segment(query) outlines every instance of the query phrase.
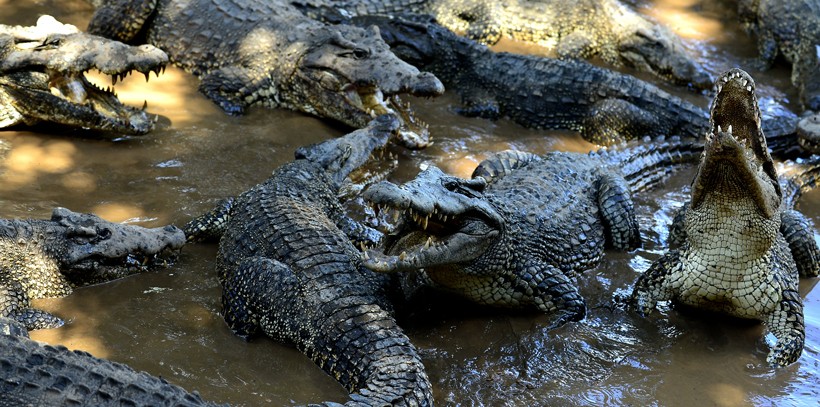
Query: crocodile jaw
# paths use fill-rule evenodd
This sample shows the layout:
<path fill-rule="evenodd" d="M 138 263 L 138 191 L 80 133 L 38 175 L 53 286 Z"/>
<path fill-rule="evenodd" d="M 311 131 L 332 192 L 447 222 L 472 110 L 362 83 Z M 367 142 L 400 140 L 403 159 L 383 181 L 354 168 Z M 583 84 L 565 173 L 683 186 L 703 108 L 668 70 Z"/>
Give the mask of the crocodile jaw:
<path fill-rule="evenodd" d="M 370 250 L 365 253 L 364 265 L 372 270 L 384 272 L 404 271 L 440 265 L 469 262 L 485 254 L 498 239 L 504 229 L 504 220 L 498 212 L 480 196 L 486 184 L 483 178 L 466 180 L 446 175 L 436 167 L 430 165 L 413 180 L 399 187 L 386 181 L 375 185 L 364 192 L 364 198 L 379 211 L 399 225 L 393 233 L 387 237 L 387 255 Z"/>
<path fill-rule="evenodd" d="M 410 271 L 430 267 L 473 261 L 485 253 L 497 239 L 500 234 L 499 230 L 493 228 L 485 221 L 475 218 L 468 218 L 446 224 L 431 224 L 428 219 L 420 219 L 416 216 L 417 220 L 411 228 L 416 227 L 420 229 L 404 230 L 388 244 L 388 254 L 383 254 L 373 250 L 365 251 L 363 265 L 373 271 L 388 272 Z M 455 230 L 448 234 L 437 234 L 433 229 L 440 231 Z"/>
<path fill-rule="evenodd" d="M 692 206 L 695 210 L 706 201 L 707 197 L 714 194 L 725 194 L 733 199 L 752 199 L 759 213 L 767 219 L 772 218 L 779 209 L 781 198 L 781 193 L 772 161 L 767 149 L 766 141 L 760 126 L 760 112 L 754 92 L 755 84 L 749 75 L 738 69 L 732 69 L 717 80 L 717 92 L 711 108 L 711 129 L 707 135 L 703 158 L 692 186 Z"/>

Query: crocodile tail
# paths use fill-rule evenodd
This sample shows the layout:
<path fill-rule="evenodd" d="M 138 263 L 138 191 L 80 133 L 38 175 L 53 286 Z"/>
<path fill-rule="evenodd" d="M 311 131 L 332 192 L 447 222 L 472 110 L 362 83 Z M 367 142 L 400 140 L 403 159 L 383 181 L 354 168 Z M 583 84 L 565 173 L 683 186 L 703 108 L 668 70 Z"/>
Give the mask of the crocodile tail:
<path fill-rule="evenodd" d="M 790 209 L 794 208 L 798 199 L 805 193 L 817 187 L 820 176 L 820 155 L 812 155 L 811 157 L 804 159 L 791 160 L 781 163 L 778 169 L 779 178 L 783 196 L 781 207 L 785 209 Z"/>
<path fill-rule="evenodd" d="M 517 169 L 523 168 L 533 161 L 540 161 L 540 157 L 536 154 L 514 150 L 506 150 L 491 155 L 479 164 L 474 171 L 471 178 L 482 177 L 489 183 L 505 176 Z"/>
<path fill-rule="evenodd" d="M 654 139 L 645 138 L 637 144 L 631 143 L 620 147 L 598 150 L 592 153 L 604 158 L 612 164 L 620 167 L 632 192 L 639 192 L 654 187 L 668 177 L 680 167 L 698 162 L 703 149 L 703 141 L 687 138 L 683 139 L 678 137 L 659 137 Z"/>
<path fill-rule="evenodd" d="M 204 400 L 195 392 L 191 393 L 158 377 L 137 371 L 125 365 L 96 357 L 82 351 L 72 351 L 62 346 L 51 346 L 29 339 L 25 329 L 14 322 L 0 317 L 0 367 L 0 405 L 9 406 L 42 405 L 84 405 L 107 406 L 145 405 L 203 406 L 214 406 Z"/>

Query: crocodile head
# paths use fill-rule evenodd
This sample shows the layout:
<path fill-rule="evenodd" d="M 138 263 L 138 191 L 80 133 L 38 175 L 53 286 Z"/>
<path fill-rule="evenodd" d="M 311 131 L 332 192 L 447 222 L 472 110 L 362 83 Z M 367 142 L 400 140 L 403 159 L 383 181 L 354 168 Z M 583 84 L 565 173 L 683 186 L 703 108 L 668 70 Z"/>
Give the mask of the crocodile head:
<path fill-rule="evenodd" d="M 376 25 L 366 29 L 345 25 L 319 27 L 313 35 L 312 45 L 305 54 L 296 73 L 308 86 L 302 86 L 311 107 L 320 115 L 337 119 L 355 127 L 363 127 L 375 116 L 383 114 L 395 114 L 403 121 L 398 133 L 400 143 L 409 148 L 422 148 L 429 144 L 428 126 L 415 118 L 409 106 L 399 99 L 399 94 L 408 93 L 412 95 L 428 97 L 442 95 L 445 86 L 433 75 L 419 70 L 396 57 L 382 39 Z"/>
<path fill-rule="evenodd" d="M 750 75 L 736 67 L 719 76 L 715 84 L 717 92 L 711 107 L 710 129 L 707 135 L 703 156 L 692 186 L 692 209 L 697 210 L 710 195 L 721 194 L 727 199 L 751 199 L 759 214 L 770 220 L 777 212 L 781 201 L 781 191 L 772 159 L 768 151 L 765 138 L 761 128 L 761 116 L 755 93 L 755 84 Z"/>
<path fill-rule="evenodd" d="M 95 215 L 78 213 L 64 208 L 54 208 L 50 222 L 55 225 L 55 235 L 50 237 L 51 244 L 47 245 L 49 251 L 57 260 L 61 271 L 74 286 L 81 286 L 100 283 L 140 272 L 153 265 L 164 264 L 166 259 L 163 255 L 181 248 L 185 242 L 184 232 L 174 226 L 151 228 L 109 222 Z"/>
<path fill-rule="evenodd" d="M 133 108 L 122 104 L 112 89 L 102 89 L 87 80 L 84 73 L 94 69 L 112 77 L 114 84 L 135 70 L 144 74 L 147 79 L 150 72 L 158 74 L 168 62 L 168 57 L 164 52 L 150 45 L 129 46 L 119 42 L 79 32 L 74 26 L 61 24 L 49 16 L 42 16 L 36 26 L 17 30 L 0 27 L 0 127 L 23 123 L 49 122 L 80 128 L 106 132 L 134 135 L 144 134 L 152 130 L 155 121 L 141 108 Z"/>
<path fill-rule="evenodd" d="M 687 53 L 680 39 L 665 27 L 641 19 L 627 26 L 621 34 L 617 45 L 620 62 L 625 65 L 660 76 L 680 85 L 689 86 L 698 89 L 709 89 L 714 81 L 709 73 Z"/>
<path fill-rule="evenodd" d="M 392 170 L 392 166 L 386 170 L 375 170 L 370 167 L 362 167 L 374 157 L 374 152 L 383 149 L 392 135 L 400 128 L 401 123 L 399 119 L 393 115 L 385 114 L 374 119 L 365 127 L 338 138 L 331 139 L 315 144 L 298 148 L 295 153 L 295 158 L 308 160 L 322 167 L 340 189 L 340 194 L 348 195 L 344 192 L 353 189 L 360 190 L 368 185 L 382 180 Z"/>
<path fill-rule="evenodd" d="M 365 254 L 364 265 L 373 270 L 383 272 L 406 271 L 442 265 L 469 262 L 484 254 L 503 232 L 505 223 L 503 217 L 482 197 L 486 182 L 482 177 L 468 180 L 446 175 L 435 166 L 429 166 L 414 179 L 400 186 L 384 181 L 365 190 L 363 197 L 382 211 L 389 209 L 392 213 L 393 220 L 399 223 L 396 229 L 385 241 L 388 255 L 369 249 Z"/>

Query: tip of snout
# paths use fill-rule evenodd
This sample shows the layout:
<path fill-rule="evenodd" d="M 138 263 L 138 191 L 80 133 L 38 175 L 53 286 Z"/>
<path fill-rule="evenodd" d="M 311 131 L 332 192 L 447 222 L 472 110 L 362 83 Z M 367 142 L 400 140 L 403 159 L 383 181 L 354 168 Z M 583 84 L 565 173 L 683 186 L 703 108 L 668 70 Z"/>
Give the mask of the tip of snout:
<path fill-rule="evenodd" d="M 184 232 L 179 228 L 173 225 L 167 225 L 162 228 L 163 232 L 167 233 L 167 248 L 175 250 L 182 248 L 186 242 L 186 237 Z"/>
<path fill-rule="evenodd" d="M 422 72 L 415 77 L 415 81 L 410 85 L 408 91 L 415 96 L 423 96 L 427 97 L 432 96 L 439 96 L 443 94 L 445 90 L 443 83 L 434 75 L 428 72 Z"/>

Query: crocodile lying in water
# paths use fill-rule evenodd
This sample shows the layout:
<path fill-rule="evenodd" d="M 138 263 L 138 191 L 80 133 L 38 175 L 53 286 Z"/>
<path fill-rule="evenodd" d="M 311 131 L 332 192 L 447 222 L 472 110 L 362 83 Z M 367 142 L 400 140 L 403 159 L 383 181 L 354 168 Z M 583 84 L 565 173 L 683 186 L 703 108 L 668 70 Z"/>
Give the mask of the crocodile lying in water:
<path fill-rule="evenodd" d="M 441 82 L 431 74 L 422 72 L 393 55 L 375 28 L 365 29 L 343 25 L 329 26 L 308 18 L 285 2 L 257 0 L 227 0 L 216 2 L 212 0 L 145 0 L 139 1 L 111 0 L 101 1 L 88 27 L 89 32 L 128 42 L 145 32 L 149 42 L 168 52 L 173 63 L 201 78 L 200 90 L 228 113 L 241 114 L 250 106 L 282 107 L 336 120 L 357 128 L 365 126 L 375 115 L 390 113 L 398 115 L 403 122 L 400 141 L 409 148 L 421 148 L 429 143 L 427 129 L 397 97 L 401 92 L 420 96 L 437 96 L 445 91 Z"/>
<path fill-rule="evenodd" d="M 806 109 L 820 112 L 820 0 L 739 0 L 738 11 L 740 18 L 747 31 L 756 37 L 761 60 L 768 66 L 772 65 L 778 55 L 782 55 L 792 66 L 791 82 L 797 87 L 801 102 Z"/>
<path fill-rule="evenodd" d="M 114 82 L 135 70 L 148 76 L 150 72 L 159 73 L 168 61 L 167 54 L 150 45 L 129 46 L 119 42 L 79 32 L 74 26 L 61 24 L 49 16 L 41 16 L 36 25 L 29 27 L 0 25 L 0 128 L 21 124 L 31 125 L 40 122 L 50 122 L 73 127 L 113 133 L 135 135 L 144 134 L 153 129 L 154 121 L 144 110 L 123 105 L 111 89 L 101 89 L 87 80 L 83 74 L 93 68 L 113 77 Z"/>
<path fill-rule="evenodd" d="M 760 117 L 753 80 L 745 71 L 733 69 L 721 75 L 716 84 L 718 91 L 711 109 L 711 130 L 707 138 L 704 154 L 692 185 L 692 198 L 676 221 L 683 222 L 673 228 L 674 240 L 683 242 L 680 248 L 670 251 L 652 264 L 636 283 L 631 298 L 638 311 L 644 314 L 651 312 L 659 301 L 666 301 L 724 313 L 737 317 L 762 320 L 775 339 L 767 358 L 769 364 L 782 366 L 797 361 L 802 351 L 805 337 L 802 301 L 798 291 L 798 276 L 817 276 L 820 269 L 820 252 L 814 239 L 811 222 L 792 208 L 795 196 L 806 182 L 792 183 L 785 197 L 760 127 Z"/>
<path fill-rule="evenodd" d="M 585 154 L 555 152 L 542 156 L 516 151 L 501 152 L 479 164 L 470 180 L 446 175 L 433 165 L 422 171 L 417 178 L 400 186 L 385 181 L 369 187 L 364 193 L 365 199 L 380 208 L 388 223 L 385 206 L 399 225 L 385 240 L 386 253 L 368 250 L 365 266 L 379 272 L 417 271 L 421 281 L 452 291 L 484 304 L 537 309 L 549 313 L 556 313 L 553 327 L 585 316 L 584 301 L 572 280 L 577 273 L 595 266 L 603 256 L 605 244 L 623 250 L 637 248 L 641 242 L 630 193 L 655 185 L 674 170 L 677 164 L 696 161 L 701 149 L 698 142 L 675 139 L 667 141 L 648 142 L 631 148 Z"/>
<path fill-rule="evenodd" d="M 30 339 L 25 327 L 10 319 L 0 316 L 0 393 L 2 397 L 0 405 L 7 406 L 65 406 L 69 405 L 96 406 L 126 406 L 147 405 L 201 406 L 212 405 L 202 400 L 198 394 L 190 393 L 162 379 L 143 372 L 138 372 L 125 365 L 94 357 L 86 352 L 69 350 L 65 347 L 45 345 Z"/>
<path fill-rule="evenodd" d="M 291 2 L 306 9 L 308 13 L 325 11 L 332 8 L 341 9 L 348 15 L 395 15 L 401 13 L 418 13 L 431 15 L 443 26 L 486 44 L 494 44 L 504 35 L 519 41 L 530 42 L 546 48 L 548 52 L 564 59 L 588 59 L 596 57 L 616 66 L 626 66 L 656 75 L 679 85 L 688 85 L 700 89 L 709 89 L 712 84 L 711 75 L 688 54 L 680 38 L 665 27 L 652 22 L 615 0 L 587 0 L 573 1 L 551 0 L 396 0 L 392 1 L 370 0 L 292 0 Z"/>
<path fill-rule="evenodd" d="M 28 329 L 54 328 L 63 325 L 63 320 L 44 311 L 30 308 L 30 299 L 64 296 L 70 294 L 74 288 L 108 281 L 143 271 L 148 267 L 165 261 L 160 256 L 164 252 L 179 249 L 185 243 L 185 236 L 181 230 L 173 226 L 149 229 L 136 226 L 108 222 L 94 215 L 77 213 L 64 208 L 55 208 L 50 220 L 0 220 L 0 317 L 7 317 L 20 322 Z"/>
<path fill-rule="evenodd" d="M 707 128 L 708 112 L 701 108 L 670 94 L 651 84 L 628 75 L 598 67 L 582 61 L 569 61 L 494 51 L 469 39 L 461 37 L 423 16 L 406 14 L 397 17 L 367 16 L 351 18 L 350 23 L 361 26 L 378 26 L 383 37 L 396 55 L 413 65 L 436 75 L 450 89 L 460 93 L 463 105 L 458 111 L 463 115 L 497 119 L 505 116 L 526 127 L 578 131 L 588 141 L 601 145 L 609 145 L 644 136 L 673 135 L 701 138 Z"/>
<path fill-rule="evenodd" d="M 345 214 L 336 197 L 341 185 L 351 172 L 364 163 L 375 148 L 383 147 L 398 125 L 397 119 L 382 115 L 365 128 L 336 139 L 297 151 L 298 159 L 277 169 L 269 179 L 207 214 L 192 221 L 184 228 L 190 239 L 221 235 L 217 261 L 217 275 L 223 287 L 223 314 L 230 328 L 239 336 L 247 338 L 260 331 L 274 339 L 293 344 L 347 389 L 355 406 L 388 405 L 432 406 L 431 386 L 416 350 L 391 315 L 392 306 L 388 298 L 388 277 L 369 271 L 362 266 L 359 252 L 349 240 L 378 242 L 378 233 L 351 220 Z"/>

